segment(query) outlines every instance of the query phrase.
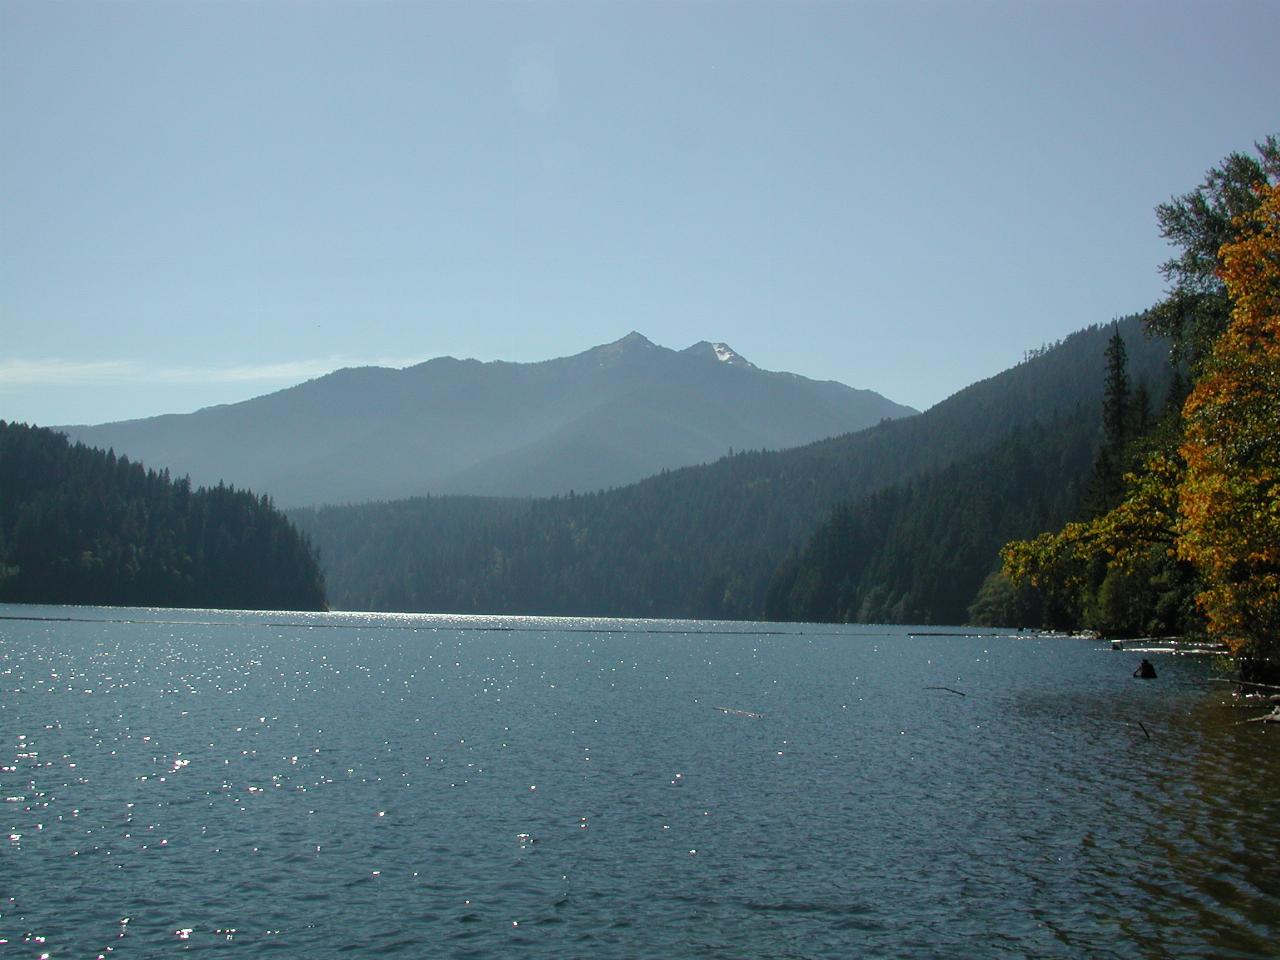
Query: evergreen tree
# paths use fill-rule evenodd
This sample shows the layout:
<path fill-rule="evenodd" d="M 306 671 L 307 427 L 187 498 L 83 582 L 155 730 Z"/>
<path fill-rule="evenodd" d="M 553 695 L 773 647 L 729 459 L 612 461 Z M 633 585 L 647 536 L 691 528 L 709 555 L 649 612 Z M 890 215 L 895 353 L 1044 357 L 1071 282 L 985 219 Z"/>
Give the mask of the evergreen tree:
<path fill-rule="evenodd" d="M 1104 513 L 1118 502 L 1122 489 L 1122 479 L 1126 469 L 1126 448 L 1131 436 L 1131 416 L 1133 408 L 1131 399 L 1126 346 L 1117 324 L 1105 350 L 1106 371 L 1103 390 L 1102 413 L 1102 438 L 1094 464 L 1091 497 L 1091 509 L 1094 515 Z"/>
<path fill-rule="evenodd" d="M 1114 451 L 1121 451 L 1129 438 L 1128 433 L 1130 406 L 1130 390 L 1127 354 L 1124 342 L 1117 325 L 1114 329 L 1106 350 L 1106 377 L 1104 382 L 1103 415 L 1104 444 Z"/>
<path fill-rule="evenodd" d="M 1208 355 L 1211 345 L 1228 325 L 1231 306 L 1221 274 L 1220 250 L 1238 237 L 1238 219 L 1256 209 L 1260 201 L 1255 186 L 1280 179 L 1280 137 L 1273 134 L 1255 144 L 1256 156 L 1235 152 L 1207 173 L 1202 184 L 1194 190 L 1157 207 L 1156 214 L 1162 236 L 1181 251 L 1162 265 L 1160 270 L 1171 285 L 1169 295 L 1148 314 L 1148 328 L 1172 340 L 1174 361 L 1187 361 L 1194 369 Z"/>
<path fill-rule="evenodd" d="M 1137 439 L 1144 437 L 1153 429 L 1154 425 L 1150 388 L 1147 379 L 1142 377 L 1138 382 L 1133 392 L 1129 414 L 1129 431 L 1132 438 Z"/>

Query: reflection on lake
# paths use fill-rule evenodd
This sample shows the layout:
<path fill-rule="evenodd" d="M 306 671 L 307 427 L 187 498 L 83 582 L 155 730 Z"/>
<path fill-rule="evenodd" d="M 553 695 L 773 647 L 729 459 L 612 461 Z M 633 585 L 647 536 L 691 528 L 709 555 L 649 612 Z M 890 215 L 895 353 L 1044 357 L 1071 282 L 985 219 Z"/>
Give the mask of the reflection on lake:
<path fill-rule="evenodd" d="M 1158 681 L 1132 680 L 1135 657 L 1092 641 L 1000 636 L 910 636 L 907 628 L 501 618 L 279 614 L 0 606 L 0 626 L 0 938 L 13 956 L 153 956 L 168 950 L 327 955 L 602 957 L 1125 957 L 1274 956 L 1280 935 L 1280 768 L 1273 725 L 1245 723 L 1207 661 L 1157 656 Z"/>

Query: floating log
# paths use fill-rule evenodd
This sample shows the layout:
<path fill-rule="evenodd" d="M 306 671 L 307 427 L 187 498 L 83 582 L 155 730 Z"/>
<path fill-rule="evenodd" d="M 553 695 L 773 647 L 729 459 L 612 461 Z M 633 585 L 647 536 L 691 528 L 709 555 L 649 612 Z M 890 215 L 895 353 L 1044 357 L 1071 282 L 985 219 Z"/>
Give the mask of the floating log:
<path fill-rule="evenodd" d="M 1237 686 L 1280 691 L 1280 685 L 1267 684 L 1249 681 L 1244 681 L 1226 678 L 1213 677 L 1209 679 L 1213 682 L 1230 683 Z"/>
<path fill-rule="evenodd" d="M 1261 716 L 1237 722 L 1240 723 L 1275 722 L 1280 723 L 1280 705 L 1269 713 Z"/>
<path fill-rule="evenodd" d="M 739 716 L 757 719 L 762 718 L 762 714 L 738 709 L 721 706 L 716 706 L 712 708 L 728 715 Z"/>

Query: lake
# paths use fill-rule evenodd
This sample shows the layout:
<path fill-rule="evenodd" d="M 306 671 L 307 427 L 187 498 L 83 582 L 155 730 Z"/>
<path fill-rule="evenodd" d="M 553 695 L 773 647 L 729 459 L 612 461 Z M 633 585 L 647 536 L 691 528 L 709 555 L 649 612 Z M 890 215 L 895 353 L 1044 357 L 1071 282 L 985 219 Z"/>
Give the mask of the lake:
<path fill-rule="evenodd" d="M 1192 657 L 1153 656 L 1158 680 L 1132 679 L 1139 656 L 1088 640 L 901 627 L 194 611 L 0 605 L 0 938 L 11 957 L 149 957 L 184 952 L 323 957 L 344 953 L 417 957 L 1276 957 L 1280 933 L 1280 729 L 1242 721 L 1263 711 L 1233 707 L 1220 665 Z"/>

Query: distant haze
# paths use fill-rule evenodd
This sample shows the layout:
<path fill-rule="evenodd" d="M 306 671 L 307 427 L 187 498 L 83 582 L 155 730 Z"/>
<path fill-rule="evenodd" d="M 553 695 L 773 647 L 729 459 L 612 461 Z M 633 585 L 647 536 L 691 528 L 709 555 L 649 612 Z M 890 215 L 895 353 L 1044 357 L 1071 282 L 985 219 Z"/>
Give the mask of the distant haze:
<path fill-rule="evenodd" d="M 544 495 L 593 490 L 628 483 L 659 471 L 714 460 L 735 449 L 778 449 L 848 432 L 916 412 L 870 391 L 761 370 L 726 344 L 703 341 L 678 353 L 635 333 L 568 358 L 525 364 L 441 358 L 402 370 L 369 367 L 345 369 L 264 397 L 185 414 L 101 425 L 62 428 L 72 437 L 207 485 L 223 481 L 272 495 L 281 506 L 367 501 L 431 493 Z"/>

